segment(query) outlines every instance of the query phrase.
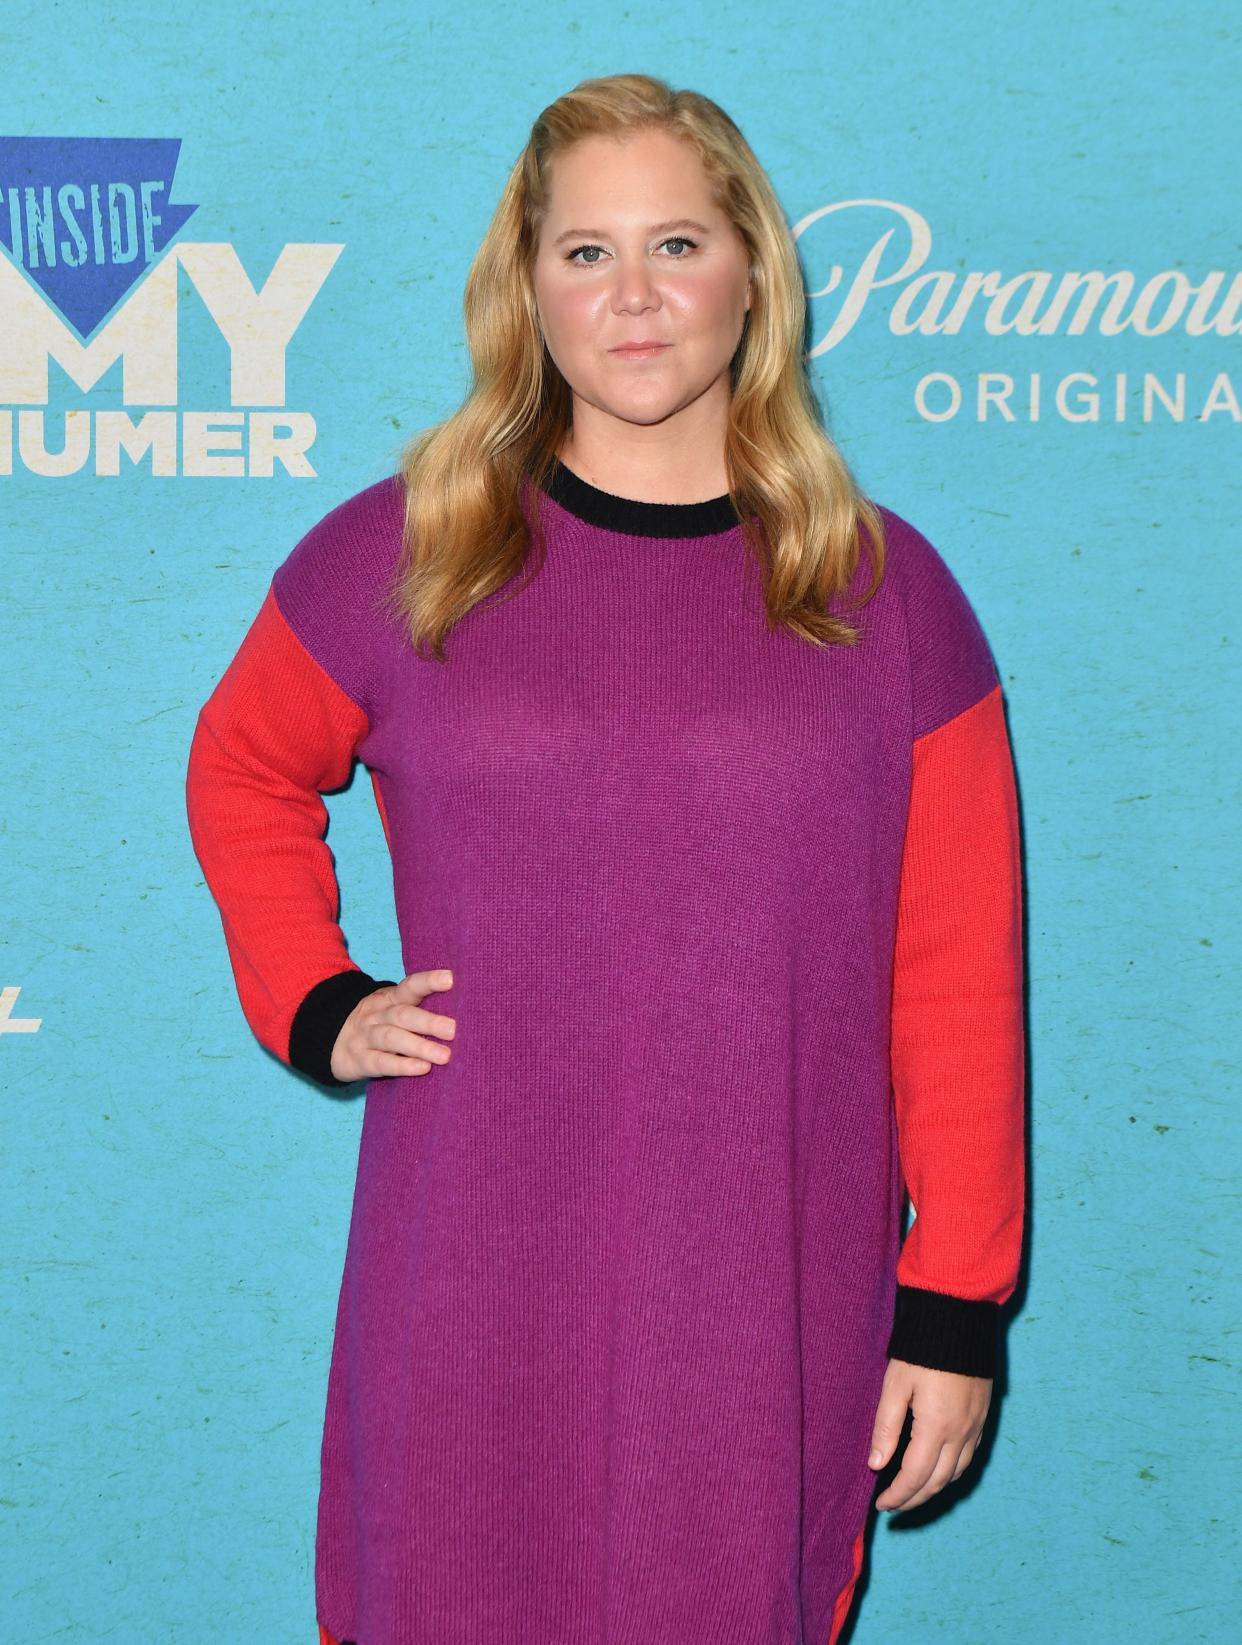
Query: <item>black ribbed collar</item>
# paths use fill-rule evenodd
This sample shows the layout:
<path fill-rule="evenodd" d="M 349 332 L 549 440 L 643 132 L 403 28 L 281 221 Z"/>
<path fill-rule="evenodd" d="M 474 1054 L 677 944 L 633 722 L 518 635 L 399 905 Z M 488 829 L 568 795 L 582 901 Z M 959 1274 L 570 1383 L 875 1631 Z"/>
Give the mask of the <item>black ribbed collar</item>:
<path fill-rule="evenodd" d="M 579 518 L 604 529 L 626 534 L 672 538 L 690 537 L 726 532 L 740 523 L 727 493 L 715 498 L 684 504 L 654 502 L 622 497 L 594 487 L 557 459 L 544 490 L 562 507 Z"/>

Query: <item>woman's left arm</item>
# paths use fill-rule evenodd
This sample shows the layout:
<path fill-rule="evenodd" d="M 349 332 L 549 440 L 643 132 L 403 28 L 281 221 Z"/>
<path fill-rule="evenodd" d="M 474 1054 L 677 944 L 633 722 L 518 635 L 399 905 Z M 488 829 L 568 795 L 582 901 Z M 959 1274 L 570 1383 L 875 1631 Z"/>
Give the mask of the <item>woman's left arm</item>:
<path fill-rule="evenodd" d="M 976 701 L 914 740 L 911 800 L 901 873 L 891 1020 L 891 1068 L 902 1171 L 916 1214 L 899 1256 L 889 1365 L 875 1423 L 872 1467 L 883 1467 L 893 1453 L 909 1403 L 914 1407 L 913 1430 L 900 1470 L 877 1507 L 914 1507 L 962 1472 L 971 1459 L 988 1410 L 1000 1334 L 1000 1308 L 1016 1287 L 1024 1232 L 1025 1118 L 1021 864 L 1015 778 L 999 680 Z"/>

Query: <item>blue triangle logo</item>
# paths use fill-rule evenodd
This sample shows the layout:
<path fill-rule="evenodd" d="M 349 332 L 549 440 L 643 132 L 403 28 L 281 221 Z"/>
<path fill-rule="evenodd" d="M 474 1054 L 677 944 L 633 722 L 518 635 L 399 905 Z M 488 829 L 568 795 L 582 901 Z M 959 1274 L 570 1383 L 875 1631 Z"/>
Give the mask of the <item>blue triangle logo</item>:
<path fill-rule="evenodd" d="M 198 206 L 171 203 L 170 196 L 182 139 L 35 137 L 0 137 L 0 243 L 85 342 L 160 255 Z"/>

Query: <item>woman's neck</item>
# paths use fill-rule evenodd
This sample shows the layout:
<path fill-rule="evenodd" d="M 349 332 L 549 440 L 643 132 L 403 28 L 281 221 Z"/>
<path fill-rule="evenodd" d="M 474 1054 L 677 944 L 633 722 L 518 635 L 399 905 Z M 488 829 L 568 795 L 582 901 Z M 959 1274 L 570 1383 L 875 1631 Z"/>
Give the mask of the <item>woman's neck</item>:
<path fill-rule="evenodd" d="M 722 450 L 713 462 L 705 461 L 705 451 L 664 447 L 639 450 L 620 444 L 604 448 L 593 442 L 576 442 L 568 436 L 558 451 L 558 459 L 589 484 L 613 495 L 647 502 L 673 504 L 692 504 L 718 498 L 728 492 L 728 480 Z"/>

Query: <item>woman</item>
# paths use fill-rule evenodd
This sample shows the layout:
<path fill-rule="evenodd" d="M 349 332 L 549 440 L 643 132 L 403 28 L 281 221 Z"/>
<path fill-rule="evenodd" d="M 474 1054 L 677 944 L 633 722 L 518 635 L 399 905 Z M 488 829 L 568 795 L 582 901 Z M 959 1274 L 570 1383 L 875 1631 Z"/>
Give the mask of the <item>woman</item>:
<path fill-rule="evenodd" d="M 862 496 L 817 418 L 804 370 L 804 287 L 779 203 L 749 146 L 715 103 L 638 74 L 582 83 L 537 119 L 469 275 L 464 309 L 476 380 L 457 414 L 416 439 L 393 474 L 333 508 L 281 564 L 242 647 L 200 714 L 187 775 L 192 840 L 221 913 L 242 1007 L 263 1045 L 325 1086 L 369 1082 L 322 1440 L 316 1571 L 320 1640 L 370 1644 L 833 1645 L 851 1606 L 873 1490 L 913 1409 L 913 1434 L 879 1509 L 921 1504 L 969 1466 L 989 1407 L 1003 1304 L 1016 1284 L 1023 1220 L 1023 1070 L 1018 822 L 999 681 L 978 621 L 941 556 L 911 524 Z M 356 758 L 369 768 L 392 860 L 405 976 L 380 981 L 347 955 L 321 794 L 345 783 Z M 903 1185 L 918 1217 L 902 1245 Z"/>

